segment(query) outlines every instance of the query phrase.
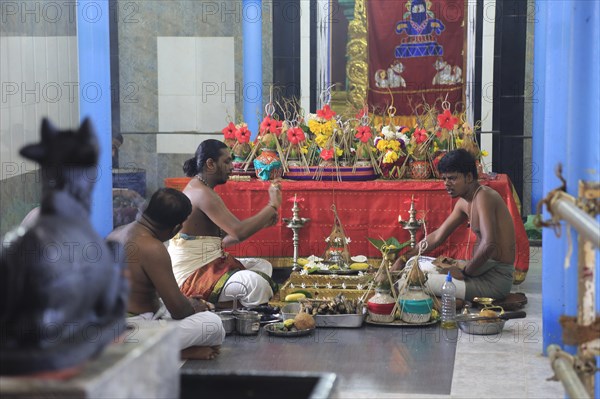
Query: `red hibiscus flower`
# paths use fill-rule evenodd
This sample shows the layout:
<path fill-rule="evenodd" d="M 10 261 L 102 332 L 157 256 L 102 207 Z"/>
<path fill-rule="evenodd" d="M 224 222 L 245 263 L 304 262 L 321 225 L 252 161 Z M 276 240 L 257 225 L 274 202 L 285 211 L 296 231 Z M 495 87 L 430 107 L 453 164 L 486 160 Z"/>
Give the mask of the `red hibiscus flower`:
<path fill-rule="evenodd" d="M 272 133 L 278 136 L 281 134 L 282 122 L 275 120 L 268 116 L 266 116 L 261 123 L 260 128 L 261 133 Z"/>
<path fill-rule="evenodd" d="M 371 130 L 369 126 L 360 126 L 357 128 L 357 132 L 354 136 L 364 143 L 367 143 L 372 136 Z"/>
<path fill-rule="evenodd" d="M 239 143 L 248 143 L 250 140 L 251 133 L 247 126 L 248 125 L 243 124 L 240 128 L 236 130 L 235 134 L 235 138 L 237 139 Z"/>
<path fill-rule="evenodd" d="M 301 142 L 305 141 L 306 138 L 304 133 L 302 129 L 298 127 L 293 127 L 287 130 L 287 136 L 288 140 L 290 143 L 295 145 L 300 143 Z"/>
<path fill-rule="evenodd" d="M 335 116 L 336 114 L 330 107 L 328 104 L 324 105 L 322 109 L 318 110 L 317 111 L 317 116 L 322 119 L 329 120 Z"/>
<path fill-rule="evenodd" d="M 458 118 L 453 116 L 449 110 L 445 110 L 442 114 L 438 115 L 438 122 L 441 127 L 450 130 L 452 130 L 454 127 L 458 122 Z"/>
<path fill-rule="evenodd" d="M 225 139 L 229 140 L 230 139 L 235 139 L 236 137 L 235 133 L 237 129 L 233 122 L 230 122 L 222 131 L 223 134 Z"/>
<path fill-rule="evenodd" d="M 415 137 L 415 140 L 417 144 L 420 144 L 426 141 L 428 137 L 426 130 L 421 128 L 417 128 L 413 134 L 413 137 Z"/>
<path fill-rule="evenodd" d="M 355 118 L 360 120 L 361 119 L 366 115 L 368 114 L 368 109 L 367 107 L 363 107 L 356 115 Z"/>
<path fill-rule="evenodd" d="M 333 159 L 334 155 L 334 151 L 333 149 L 327 150 L 328 149 L 323 149 L 320 154 L 320 157 L 324 160 L 329 160 Z"/>

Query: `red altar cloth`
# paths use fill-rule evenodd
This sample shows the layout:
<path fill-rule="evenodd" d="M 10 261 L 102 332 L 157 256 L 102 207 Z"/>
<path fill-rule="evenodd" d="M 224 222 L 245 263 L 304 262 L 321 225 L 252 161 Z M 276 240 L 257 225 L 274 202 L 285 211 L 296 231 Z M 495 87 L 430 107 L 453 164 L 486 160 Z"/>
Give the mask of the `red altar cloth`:
<path fill-rule="evenodd" d="M 281 217 L 292 217 L 292 201 L 295 194 L 300 200 L 300 216 L 311 219 L 299 232 L 299 255 L 304 258 L 313 254 L 323 257 L 326 247 L 325 239 L 331 232 L 334 220 L 330 205 L 335 204 L 346 234 L 351 240 L 349 247 L 351 255 L 365 255 L 370 258 L 381 258 L 381 253 L 367 241 L 367 237 L 382 238 L 396 237 L 401 243 L 410 239 L 409 233 L 401 228 L 398 222 L 399 214 L 405 221 L 409 216 L 410 198 L 414 194 L 418 219 L 422 219 L 424 210 L 428 231 L 436 230 L 451 212 L 455 202 L 447 193 L 441 180 L 402 180 L 398 181 L 380 180 L 363 182 L 299 181 L 283 180 L 281 185 L 283 198 Z M 226 249 L 236 257 L 293 257 L 292 232 L 281 219 L 275 226 L 262 230 L 242 243 Z M 241 220 L 251 216 L 268 204 L 268 182 L 254 180 L 250 182 L 230 182 L 215 189 L 232 212 Z M 512 186 L 507 175 L 498 174 L 496 180 L 481 180 L 480 183 L 496 190 L 506 202 L 514 222 L 516 235 L 516 268 L 523 276 L 515 279 L 517 283 L 523 281 L 529 265 L 529 244 L 521 217 L 513 196 Z M 432 252 L 431 256 L 443 255 L 460 259 L 469 259 L 476 237 L 464 224 L 452 234 L 446 243 Z M 417 235 L 417 241 L 423 237 L 423 230 Z"/>

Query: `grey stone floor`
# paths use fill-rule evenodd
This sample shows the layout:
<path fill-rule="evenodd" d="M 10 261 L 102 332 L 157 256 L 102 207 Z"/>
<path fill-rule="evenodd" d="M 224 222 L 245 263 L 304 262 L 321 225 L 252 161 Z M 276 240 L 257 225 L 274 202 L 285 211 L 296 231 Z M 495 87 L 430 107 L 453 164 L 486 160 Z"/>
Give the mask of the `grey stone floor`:
<path fill-rule="evenodd" d="M 456 331 L 450 334 L 438 327 L 422 328 L 402 328 L 367 326 L 357 329 L 317 329 L 312 336 L 291 339 L 269 337 L 263 332 L 257 337 L 230 336 L 226 340 L 220 357 L 215 361 L 188 361 L 182 367 L 188 369 L 225 370 L 304 371 L 329 371 L 339 375 L 334 398 L 483 398 L 565 398 L 565 393 L 560 382 L 545 380 L 553 375 L 548 359 L 542 355 L 541 247 L 532 247 L 529 273 L 524 283 L 513 290 L 527 294 L 526 319 L 508 320 L 502 334 L 490 336 L 473 336 Z"/>

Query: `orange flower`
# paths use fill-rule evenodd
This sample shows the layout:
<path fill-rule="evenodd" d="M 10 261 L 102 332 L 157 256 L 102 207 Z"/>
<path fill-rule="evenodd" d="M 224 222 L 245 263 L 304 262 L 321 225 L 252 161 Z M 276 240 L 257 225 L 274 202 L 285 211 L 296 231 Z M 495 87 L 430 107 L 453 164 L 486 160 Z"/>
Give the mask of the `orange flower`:
<path fill-rule="evenodd" d="M 236 131 L 237 129 L 233 122 L 230 122 L 222 131 L 223 135 L 226 140 L 235 139 L 236 137 Z"/>
<path fill-rule="evenodd" d="M 305 134 L 304 133 L 302 129 L 298 127 L 293 127 L 287 130 L 287 137 L 290 143 L 295 145 L 306 140 Z"/>
<path fill-rule="evenodd" d="M 357 134 L 356 132 L 355 137 L 364 143 L 367 143 L 372 136 L 371 130 L 369 126 L 359 126 L 357 129 Z"/>
<path fill-rule="evenodd" d="M 450 130 L 454 129 L 454 127 L 458 122 L 458 118 L 453 116 L 447 108 L 442 114 L 438 115 L 438 122 L 441 127 Z"/>

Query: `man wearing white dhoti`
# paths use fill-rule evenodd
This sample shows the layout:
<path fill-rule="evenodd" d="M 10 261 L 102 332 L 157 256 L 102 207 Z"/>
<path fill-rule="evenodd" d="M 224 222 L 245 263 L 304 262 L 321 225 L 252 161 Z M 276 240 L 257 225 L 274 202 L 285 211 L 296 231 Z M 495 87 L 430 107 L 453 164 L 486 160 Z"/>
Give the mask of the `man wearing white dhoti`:
<path fill-rule="evenodd" d="M 281 204 L 281 195 L 279 184 L 275 181 L 269 188 L 269 203 L 256 214 L 244 220 L 240 220 L 230 212 L 220 197 L 213 189 L 217 185 L 226 183 L 233 169 L 231 155 L 227 146 L 221 141 L 209 139 L 204 141 L 199 145 L 194 157 L 185 162 L 183 169 L 187 176 L 193 177 L 184 190 L 193 205 L 191 216 L 183 223 L 182 231 L 169 242 L 169 252 L 172 261 L 174 274 L 182 292 L 187 296 L 198 295 L 214 303 L 231 301 L 238 298 L 242 305 L 251 307 L 266 303 L 270 299 L 277 287 L 271 280 L 272 268 L 268 261 L 261 259 L 251 259 L 239 260 L 224 252 L 223 248 L 241 242 L 265 227 L 273 225 L 278 219 L 278 211 Z"/>

